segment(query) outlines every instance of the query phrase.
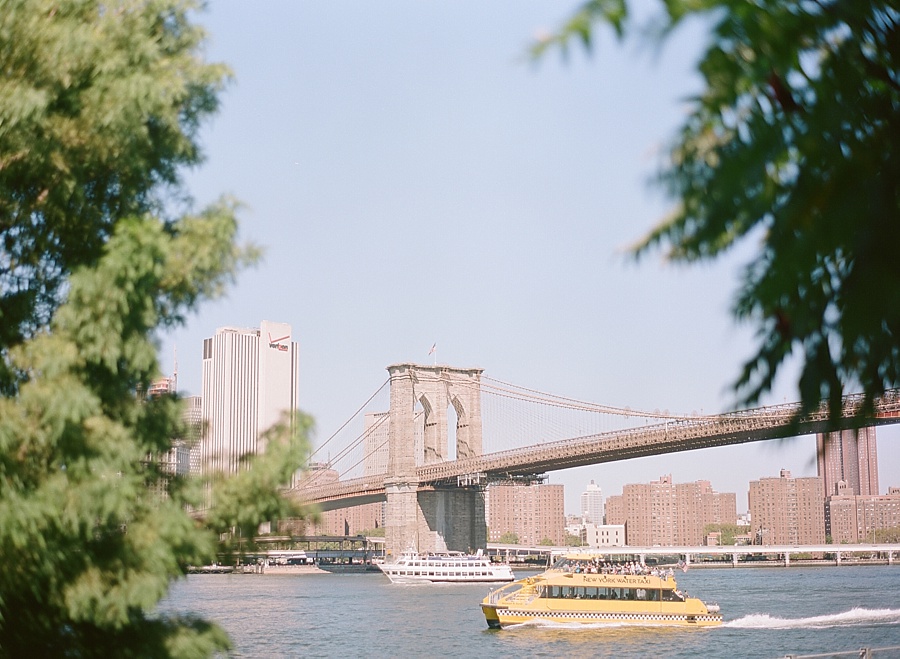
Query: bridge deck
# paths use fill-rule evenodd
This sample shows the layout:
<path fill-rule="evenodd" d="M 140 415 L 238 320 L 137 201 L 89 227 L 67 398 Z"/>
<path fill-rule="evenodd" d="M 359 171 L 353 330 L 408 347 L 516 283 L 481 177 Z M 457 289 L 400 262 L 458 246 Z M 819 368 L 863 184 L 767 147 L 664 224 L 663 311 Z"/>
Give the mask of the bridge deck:
<path fill-rule="evenodd" d="M 463 460 L 447 461 L 417 467 L 416 476 L 420 487 L 459 486 L 462 481 L 484 483 L 511 477 L 647 456 L 804 435 L 833 429 L 824 410 L 797 420 L 799 404 L 754 409 L 725 415 L 671 420 L 654 425 L 587 436 L 488 454 Z M 385 500 L 385 475 L 370 476 L 294 490 L 294 495 L 303 500 L 317 503 L 325 510 Z M 861 395 L 847 396 L 844 400 L 845 417 L 840 427 L 849 428 L 900 423 L 900 390 L 892 390 L 876 402 L 876 416 L 862 418 L 856 414 L 862 402 Z"/>

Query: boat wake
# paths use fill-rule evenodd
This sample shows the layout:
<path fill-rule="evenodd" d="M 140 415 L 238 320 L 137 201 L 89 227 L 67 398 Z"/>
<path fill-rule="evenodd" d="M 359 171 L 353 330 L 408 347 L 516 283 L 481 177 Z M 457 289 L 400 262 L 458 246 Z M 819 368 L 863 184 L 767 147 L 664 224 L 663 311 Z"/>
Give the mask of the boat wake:
<path fill-rule="evenodd" d="M 758 629 L 800 629 L 829 628 L 845 626 L 879 625 L 888 624 L 900 624 L 900 609 L 876 609 L 854 608 L 845 612 L 797 619 L 774 617 L 767 614 L 751 614 L 735 620 L 724 623 L 723 627 L 729 628 Z"/>

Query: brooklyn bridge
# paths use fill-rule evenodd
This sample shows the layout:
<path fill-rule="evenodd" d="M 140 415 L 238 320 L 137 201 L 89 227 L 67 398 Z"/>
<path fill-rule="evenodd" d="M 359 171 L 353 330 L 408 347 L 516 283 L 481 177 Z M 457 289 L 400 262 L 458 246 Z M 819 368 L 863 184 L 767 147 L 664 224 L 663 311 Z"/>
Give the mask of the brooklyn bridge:
<path fill-rule="evenodd" d="M 386 552 L 395 555 L 412 546 L 422 551 L 464 550 L 486 545 L 484 489 L 490 483 L 517 481 L 530 482 L 551 471 L 640 457 L 803 435 L 825 431 L 828 420 L 825 409 L 798 418 L 799 404 L 785 404 L 712 415 L 674 415 L 665 410 L 642 411 L 590 403 L 521 387 L 484 376 L 483 369 L 407 363 L 388 366 L 389 378 L 350 419 L 313 453 L 312 460 L 326 463 L 331 473 L 337 472 L 339 479 L 330 483 L 321 477 L 321 471 L 311 467 L 291 492 L 300 499 L 328 510 L 385 501 Z M 860 417 L 861 395 L 845 396 L 841 428 L 900 423 L 900 390 L 891 390 L 877 401 L 874 415 Z"/>

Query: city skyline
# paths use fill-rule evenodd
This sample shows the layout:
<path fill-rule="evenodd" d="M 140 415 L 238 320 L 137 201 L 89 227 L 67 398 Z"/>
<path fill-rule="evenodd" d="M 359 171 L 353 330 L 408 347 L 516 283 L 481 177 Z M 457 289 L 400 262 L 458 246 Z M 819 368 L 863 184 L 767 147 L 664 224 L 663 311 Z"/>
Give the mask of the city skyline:
<path fill-rule="evenodd" d="M 738 274 L 753 245 L 743 245 L 720 260 L 688 269 L 664 264 L 653 253 L 635 264 L 624 251 L 665 215 L 673 202 L 647 184 L 684 115 L 684 100 L 700 87 L 693 65 L 705 42 L 700 24 L 685 25 L 656 53 L 618 42 L 601 29 L 592 56 L 574 48 L 566 61 L 553 53 L 537 64 L 527 62 L 527 47 L 536 34 L 561 24 L 578 5 L 541 0 L 531 3 L 355 6 L 354 11 L 309 3 L 273 2 L 255 13 L 233 3 L 214 3 L 197 18 L 210 30 L 209 57 L 233 66 L 236 81 L 223 92 L 221 113 L 200 133 L 207 162 L 185 178 L 199 204 L 229 193 L 243 201 L 241 236 L 268 249 L 259 267 L 243 272 L 224 300 L 202 306 L 183 328 L 160 336 L 160 355 L 164 365 L 178 346 L 180 387 L 188 393 L 200 394 L 200 364 L 187 359 L 218 326 L 252 326 L 264 317 L 291 323 L 300 346 L 299 407 L 317 420 L 316 442 L 324 441 L 387 377 L 387 365 L 407 361 L 481 368 L 498 379 L 573 398 L 618 406 L 685 414 L 723 412 L 738 406 L 730 387 L 752 349 L 753 333 L 729 316 Z M 815 438 L 759 443 L 551 472 L 549 482 L 566 484 L 566 512 L 578 512 L 580 490 L 592 478 L 608 492 L 667 473 L 680 483 L 708 479 L 717 491 L 745 492 L 749 481 L 790 469 L 796 476 L 815 474 Z M 880 429 L 880 487 L 900 485 L 900 427 Z M 796 401 L 796 365 L 791 361 L 764 404 Z M 276 56 L 260 44 L 277 44 Z"/>

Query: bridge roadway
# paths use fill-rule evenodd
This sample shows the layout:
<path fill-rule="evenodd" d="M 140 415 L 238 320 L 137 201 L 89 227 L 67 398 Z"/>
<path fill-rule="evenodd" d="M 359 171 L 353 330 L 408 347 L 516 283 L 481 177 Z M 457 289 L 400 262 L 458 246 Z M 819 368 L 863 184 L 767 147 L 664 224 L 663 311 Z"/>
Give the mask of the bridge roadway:
<path fill-rule="evenodd" d="M 492 482 L 551 471 L 647 456 L 805 435 L 829 430 L 826 410 L 810 414 L 795 422 L 800 404 L 787 404 L 741 411 L 722 415 L 668 420 L 658 424 L 581 437 L 488 454 L 473 458 L 424 465 L 417 468 L 419 489 Z M 372 475 L 293 491 L 303 501 L 317 503 L 323 511 L 385 500 L 384 475 Z M 861 394 L 844 397 L 845 416 L 840 427 L 847 428 L 900 423 L 900 389 L 890 390 L 876 402 L 875 417 L 863 419 L 854 416 L 862 402 Z"/>

